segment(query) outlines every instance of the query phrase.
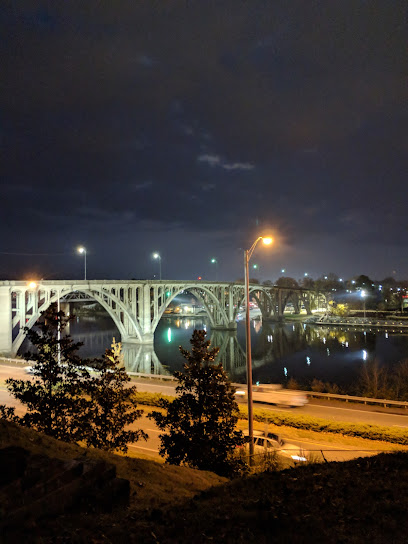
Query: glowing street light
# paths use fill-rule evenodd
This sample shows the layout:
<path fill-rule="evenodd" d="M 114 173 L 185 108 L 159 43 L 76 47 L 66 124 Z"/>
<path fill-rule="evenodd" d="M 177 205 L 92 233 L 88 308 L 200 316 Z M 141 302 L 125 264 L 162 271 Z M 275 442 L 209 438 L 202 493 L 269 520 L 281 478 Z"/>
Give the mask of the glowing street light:
<path fill-rule="evenodd" d="M 281 271 L 281 273 L 285 273 L 286 272 L 285 268 L 282 268 Z"/>
<path fill-rule="evenodd" d="M 212 258 L 210 262 L 215 265 L 215 280 L 218 281 L 218 260 L 216 258 Z"/>
<path fill-rule="evenodd" d="M 363 290 L 361 290 L 361 297 L 363 300 L 363 304 L 364 318 L 366 318 L 366 307 L 365 298 L 367 295 L 365 291 Z"/>
<path fill-rule="evenodd" d="M 161 258 L 160 254 L 157 252 L 156 252 L 152 254 L 153 259 L 160 261 L 159 262 L 159 278 L 161 281 L 162 277 L 161 259 Z"/>
<path fill-rule="evenodd" d="M 88 279 L 87 278 L 87 252 L 85 247 L 81 246 L 77 248 L 78 253 L 84 255 L 84 280 Z"/>
<path fill-rule="evenodd" d="M 247 381 L 248 407 L 249 448 L 249 460 L 251 465 L 254 453 L 253 434 L 253 412 L 252 389 L 252 365 L 251 344 L 250 325 L 249 302 L 249 261 L 258 243 L 261 239 L 264 245 L 271 245 L 274 240 L 270 237 L 264 237 L 260 236 L 255 240 L 250 249 L 244 251 L 245 282 L 246 328 L 246 359 Z"/>

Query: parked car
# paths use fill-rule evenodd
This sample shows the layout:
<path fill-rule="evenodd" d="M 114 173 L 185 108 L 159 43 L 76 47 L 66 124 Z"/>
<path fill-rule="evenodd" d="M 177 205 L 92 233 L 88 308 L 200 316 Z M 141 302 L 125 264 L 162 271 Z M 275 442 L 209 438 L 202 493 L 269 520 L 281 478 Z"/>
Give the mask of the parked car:
<path fill-rule="evenodd" d="M 255 454 L 261 454 L 274 452 L 278 455 L 291 459 L 295 461 L 306 462 L 307 460 L 305 454 L 299 446 L 287 442 L 277 434 L 273 433 L 268 433 L 266 437 L 264 432 L 254 430 L 253 443 L 254 441 L 254 450 Z M 249 442 L 250 442 L 248 430 L 243 431 L 245 442 L 243 447 L 249 452 Z"/>

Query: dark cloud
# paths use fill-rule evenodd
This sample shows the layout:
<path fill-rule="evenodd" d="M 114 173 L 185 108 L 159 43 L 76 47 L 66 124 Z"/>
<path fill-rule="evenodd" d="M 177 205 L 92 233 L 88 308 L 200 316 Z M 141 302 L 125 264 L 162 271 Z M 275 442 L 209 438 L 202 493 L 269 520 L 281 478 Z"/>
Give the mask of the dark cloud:
<path fill-rule="evenodd" d="M 2 79 L 0 88 L 1 195 L 6 214 L 0 234 L 3 251 L 65 253 L 56 260 L 3 256 L 0 274 L 20 276 L 31 266 L 42 273 L 72 275 L 78 272 L 73 250 L 79 242 L 89 247 L 91 272 L 98 276 L 131 277 L 152 275 L 151 253 L 155 248 L 166 254 L 167 273 L 176 278 L 205 275 L 208 258 L 217 252 L 223 278 L 240 277 L 241 251 L 263 229 L 274 228 L 278 241 L 271 262 L 266 259 L 261 271 L 275 277 L 283 265 L 296 277 L 306 268 L 317 275 L 332 269 L 342 275 L 364 272 L 378 277 L 395 270 L 408 278 L 406 251 L 406 178 L 407 135 L 405 2 L 334 0 L 330 2 L 243 0 L 144 2 L 21 2 L 5 1 L 0 12 Z"/>

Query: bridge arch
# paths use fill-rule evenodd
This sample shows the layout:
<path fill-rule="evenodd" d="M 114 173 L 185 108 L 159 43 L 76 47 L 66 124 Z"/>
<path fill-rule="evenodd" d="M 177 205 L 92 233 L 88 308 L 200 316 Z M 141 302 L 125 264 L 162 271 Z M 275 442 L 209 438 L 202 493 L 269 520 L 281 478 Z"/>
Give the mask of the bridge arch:
<path fill-rule="evenodd" d="M 118 329 L 122 339 L 126 339 L 130 332 L 137 336 L 140 341 L 142 336 L 139 324 L 134 320 L 121 300 L 108 291 L 101 293 L 97 290 L 90 288 L 81 287 L 81 289 L 64 288 L 57 292 L 52 292 L 41 305 L 37 304 L 31 316 L 25 324 L 21 326 L 17 335 L 12 344 L 12 353 L 17 354 L 25 338 L 24 327 L 31 329 L 40 317 L 42 312 L 46 311 L 50 305 L 57 302 L 73 292 L 81 292 L 88 295 L 102 306 L 111 318 Z M 130 325 L 131 331 L 128 330 Z"/>
<path fill-rule="evenodd" d="M 226 311 L 221 305 L 219 300 L 216 295 L 211 289 L 204 285 L 203 285 L 198 288 L 196 284 L 190 284 L 186 283 L 186 284 L 170 291 L 170 295 L 164 299 L 152 321 L 152 331 L 154 332 L 166 309 L 174 299 L 176 297 L 185 291 L 189 292 L 201 302 L 205 309 L 210 320 L 211 327 L 215 327 L 221 323 L 227 325 L 228 323 L 228 317 Z M 210 303 L 213 303 L 216 312 L 212 311 L 211 312 Z"/>

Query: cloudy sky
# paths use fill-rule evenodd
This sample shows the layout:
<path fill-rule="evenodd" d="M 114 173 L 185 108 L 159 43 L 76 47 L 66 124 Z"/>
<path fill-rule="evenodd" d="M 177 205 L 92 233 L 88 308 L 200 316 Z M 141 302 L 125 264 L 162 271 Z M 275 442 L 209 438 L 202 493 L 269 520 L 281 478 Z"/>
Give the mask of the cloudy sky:
<path fill-rule="evenodd" d="M 161 253 L 163 277 L 173 279 L 215 279 L 214 256 L 218 261 L 218 279 L 233 280 L 243 276 L 243 252 L 258 235 L 272 232 L 276 240 L 273 249 L 257 248 L 250 263 L 260 265 L 258 277 L 275 280 L 283 267 L 288 275 L 299 279 L 307 271 L 313 278 L 332 271 L 344 277 L 365 273 L 377 279 L 391 276 L 408 279 L 407 222 L 408 197 L 407 168 L 407 46 L 406 1 L 394 0 L 210 0 L 48 1 L 2 1 L 0 9 L 0 136 L 1 148 L 0 167 L 2 214 L 0 237 L 0 275 L 3 279 L 50 278 L 82 278 L 83 258 L 74 251 L 80 243 L 87 248 L 89 278 L 151 278 L 158 273 L 158 263 L 151 258 L 153 250 Z"/>

